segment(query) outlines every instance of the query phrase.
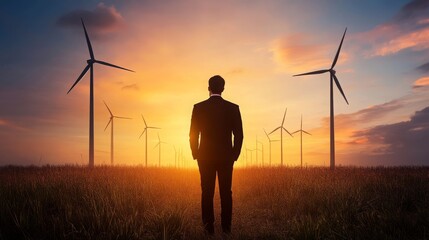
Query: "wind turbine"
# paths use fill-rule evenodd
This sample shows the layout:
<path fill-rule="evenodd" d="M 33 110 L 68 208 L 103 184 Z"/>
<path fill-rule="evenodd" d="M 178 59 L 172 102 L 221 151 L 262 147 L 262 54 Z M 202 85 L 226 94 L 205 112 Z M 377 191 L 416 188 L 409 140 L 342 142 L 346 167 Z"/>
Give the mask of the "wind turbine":
<path fill-rule="evenodd" d="M 298 133 L 299 131 L 300 135 L 300 145 L 301 143 L 300 151 L 301 155 L 300 153 L 301 157 L 301 169 L 303 165 L 303 156 L 302 145 L 303 147 L 302 140 L 303 138 L 302 137 L 303 133 L 310 135 L 311 135 L 310 133 L 302 129 L 302 114 L 301 116 L 301 126 L 300 130 L 298 130 L 292 133 L 293 134 Z"/>
<path fill-rule="evenodd" d="M 91 44 L 83 19 L 81 19 L 82 24 L 84 31 L 89 52 L 91 58 L 87 60 L 87 65 L 67 93 L 68 94 L 74 87 L 83 77 L 90 69 L 90 100 L 89 123 L 89 167 L 94 167 L 94 105 L 93 101 L 94 97 L 93 86 L 94 73 L 93 68 L 94 63 L 97 63 L 103 65 L 120 69 L 132 72 L 135 71 L 128 69 L 102 61 L 96 60 L 93 51 Z"/>
<path fill-rule="evenodd" d="M 262 142 L 258 140 L 257 135 L 256 138 L 256 155 L 257 155 L 258 151 L 261 151 L 262 158 L 261 163 L 262 167 L 264 164 L 264 146 Z M 262 149 L 260 149 L 258 148 L 259 144 L 262 146 Z M 258 160 L 256 160 L 257 165 L 258 164 Z"/>
<path fill-rule="evenodd" d="M 159 149 L 159 167 L 161 167 L 161 146 L 162 144 L 166 144 L 166 142 L 162 142 L 160 138 L 159 133 L 158 134 L 158 142 L 154 148 L 154 150 L 157 146 Z"/>
<path fill-rule="evenodd" d="M 114 161 L 114 134 L 113 130 L 114 122 L 114 118 L 123 119 L 132 119 L 127 117 L 122 117 L 113 115 L 112 111 L 110 109 L 106 103 L 106 102 L 103 101 L 106 107 L 110 114 L 110 119 L 106 126 L 104 130 L 105 131 L 109 125 L 110 123 L 111 127 L 111 165 L 113 165 Z"/>
<path fill-rule="evenodd" d="M 147 168 L 148 160 L 147 148 L 148 138 L 148 129 L 161 129 L 157 127 L 154 127 L 148 126 L 143 115 L 141 115 L 145 125 L 145 127 L 143 131 L 139 137 L 139 140 L 143 134 L 146 133 L 145 136 L 145 165 Z"/>
<path fill-rule="evenodd" d="M 312 75 L 325 73 L 328 72 L 330 73 L 330 169 L 333 170 L 335 169 L 335 143 L 334 120 L 334 112 L 333 91 L 333 83 L 334 81 L 336 85 L 340 92 L 344 98 L 347 104 L 349 104 L 347 99 L 343 91 L 338 79 L 335 74 L 337 73 L 334 69 L 338 59 L 343 42 L 347 29 L 346 27 L 338 49 L 330 69 L 319 70 L 296 75 L 292 75 L 295 76 Z"/>
<path fill-rule="evenodd" d="M 271 143 L 273 142 L 277 142 L 280 140 L 271 140 L 269 136 L 265 130 L 266 129 L 263 129 L 266 136 L 267 136 L 269 144 L 269 164 L 271 167 Z"/>
<path fill-rule="evenodd" d="M 252 165 L 253 158 L 252 160 L 253 156 L 253 150 L 246 147 L 246 164 L 247 162 L 248 156 L 247 152 L 250 152 L 250 165 Z"/>
<path fill-rule="evenodd" d="M 255 156 L 256 164 L 257 166 L 258 164 L 258 150 L 259 152 L 258 146 L 257 135 L 256 138 L 256 142 L 255 149 L 254 149 L 256 157 Z"/>
<path fill-rule="evenodd" d="M 175 163 L 174 167 L 177 168 L 177 151 L 175 145 L 173 145 L 174 150 L 175 154 Z"/>
<path fill-rule="evenodd" d="M 286 107 L 284 114 L 283 121 L 282 119 L 282 124 L 269 133 L 270 134 L 271 134 L 276 131 L 280 129 L 280 133 L 281 139 L 280 137 L 281 147 L 281 166 L 283 166 L 283 130 L 287 132 L 292 138 L 293 136 L 291 134 L 284 126 L 285 117 L 287 112 L 287 108 Z"/>

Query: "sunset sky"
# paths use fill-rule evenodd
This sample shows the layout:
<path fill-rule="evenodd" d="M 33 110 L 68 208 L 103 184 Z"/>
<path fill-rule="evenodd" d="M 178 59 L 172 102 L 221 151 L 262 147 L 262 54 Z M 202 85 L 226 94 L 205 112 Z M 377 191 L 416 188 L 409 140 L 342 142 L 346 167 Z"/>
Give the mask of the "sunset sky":
<path fill-rule="evenodd" d="M 296 74 L 330 67 L 344 30 L 348 29 L 336 69 L 338 77 L 350 104 L 346 104 L 339 91 L 335 89 L 335 110 L 337 165 L 375 166 L 380 165 L 429 165 L 429 0 L 404 1 L 396 0 L 322 0 L 318 1 L 272 0 L 202 1 L 198 0 L 94 1 L 4 1 L 0 7 L 0 165 L 88 164 L 89 74 L 67 95 L 67 92 L 84 68 L 89 55 L 80 19 L 84 18 L 96 58 L 137 71 L 132 73 L 95 64 L 95 164 L 110 164 L 110 129 L 104 130 L 110 116 L 102 101 L 107 103 L 115 115 L 133 118 L 115 120 L 115 164 L 136 165 L 144 163 L 144 138 L 138 139 L 144 128 L 141 113 L 149 124 L 162 129 L 149 131 L 148 152 L 150 166 L 158 164 L 157 133 L 166 144 L 162 146 L 162 166 L 174 166 L 175 148 L 182 151 L 187 167 L 197 167 L 190 154 L 188 135 L 193 104 L 207 99 L 208 78 L 219 73 L 226 81 L 224 98 L 240 105 L 244 130 L 244 144 L 238 166 L 246 166 L 246 148 L 255 149 L 256 138 L 264 144 L 264 164 L 268 163 L 268 142 L 263 130 L 269 132 L 280 125 L 286 107 L 287 111 L 285 126 L 290 132 L 297 131 L 303 114 L 303 128 L 313 135 L 304 138 L 304 163 L 310 165 L 329 166 L 329 75 L 291 77 Z M 299 135 L 293 138 L 284 135 L 284 164 L 295 166 L 299 164 Z M 272 144 L 272 165 L 280 165 L 280 143 Z M 277 141 L 281 136 L 276 132 L 270 136 Z M 261 165 L 262 152 L 258 152 L 258 160 Z M 252 158 L 254 165 L 256 158 L 254 151 Z"/>

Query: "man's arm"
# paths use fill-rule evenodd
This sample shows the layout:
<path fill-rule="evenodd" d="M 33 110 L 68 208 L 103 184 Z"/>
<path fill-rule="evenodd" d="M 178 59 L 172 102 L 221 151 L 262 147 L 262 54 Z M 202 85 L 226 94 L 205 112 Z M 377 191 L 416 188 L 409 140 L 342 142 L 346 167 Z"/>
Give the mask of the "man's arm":
<path fill-rule="evenodd" d="M 189 137 L 190 145 L 193 157 L 193 159 L 197 159 L 198 158 L 199 140 L 200 129 L 198 125 L 198 123 L 196 107 L 194 106 L 192 113 L 191 119 L 191 123 Z"/>
<path fill-rule="evenodd" d="M 234 110 L 233 123 L 233 133 L 234 137 L 233 156 L 235 162 L 238 158 L 240 154 L 242 146 L 243 140 L 243 134 L 242 121 L 240 111 L 238 106 L 237 106 L 235 112 Z"/>

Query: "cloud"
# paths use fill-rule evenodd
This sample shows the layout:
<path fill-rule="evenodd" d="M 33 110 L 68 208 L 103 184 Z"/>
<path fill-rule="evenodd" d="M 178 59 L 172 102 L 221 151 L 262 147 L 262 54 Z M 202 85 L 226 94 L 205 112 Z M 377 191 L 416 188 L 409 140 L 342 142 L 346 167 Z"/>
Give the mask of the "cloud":
<path fill-rule="evenodd" d="M 360 139 L 366 146 L 376 146 L 371 150 L 372 159 L 389 163 L 398 164 L 396 163 L 416 165 L 429 165 L 429 150 L 428 146 L 429 138 L 429 107 L 427 107 L 422 110 L 418 111 L 407 121 L 373 127 L 367 130 L 359 131 L 355 132 L 352 136 L 356 139 Z M 360 144 L 357 140 L 354 144 Z"/>
<path fill-rule="evenodd" d="M 107 6 L 103 3 L 99 3 L 95 9 L 91 11 L 80 9 L 75 10 L 65 14 L 60 17 L 57 21 L 57 25 L 62 27 L 69 28 L 76 28 L 81 29 L 82 27 L 80 18 L 84 20 L 86 27 L 91 29 L 91 33 L 98 37 L 104 34 L 116 31 L 122 27 L 124 23 L 124 19 L 114 6 Z"/>
<path fill-rule="evenodd" d="M 244 68 L 236 67 L 238 68 L 234 68 L 226 72 L 225 74 L 230 75 L 236 75 L 243 74 L 245 72 Z"/>
<path fill-rule="evenodd" d="M 413 0 L 402 7 L 398 13 L 390 20 L 382 24 L 377 26 L 371 30 L 358 35 L 357 38 L 367 45 L 368 49 L 364 52 L 367 57 L 384 56 L 391 55 L 407 49 L 414 51 L 419 51 L 429 49 L 429 43 L 427 40 L 429 36 L 429 20 L 427 16 L 429 13 L 429 0 Z"/>
<path fill-rule="evenodd" d="M 392 101 L 385 103 L 368 107 L 358 111 L 354 113 L 346 114 L 340 114 L 335 116 L 335 125 L 337 129 L 348 129 L 367 124 L 372 123 L 381 119 L 394 111 L 399 109 L 403 107 L 403 103 L 399 100 L 392 100 Z M 329 117 L 325 117 L 327 118 L 323 118 L 323 126 L 326 126 L 326 132 L 329 128 L 329 121 L 330 121 Z"/>
<path fill-rule="evenodd" d="M 429 8 L 429 1 L 427 0 L 413 0 L 402 7 L 401 9 L 394 18 L 395 21 L 402 21 L 418 17 L 426 12 L 424 11 Z"/>
<path fill-rule="evenodd" d="M 275 60 L 282 65 L 286 66 L 287 70 L 291 72 L 296 72 L 309 71 L 324 68 L 328 68 L 332 64 L 332 60 L 327 53 L 335 54 L 336 48 L 332 46 L 318 44 L 309 42 L 311 38 L 303 35 L 292 35 L 278 39 L 273 42 L 273 46 L 271 50 L 273 53 Z M 345 62 L 347 59 L 347 54 L 342 52 L 338 62 Z"/>
<path fill-rule="evenodd" d="M 418 70 L 424 73 L 425 73 L 429 72 L 429 62 L 424 64 L 423 64 L 416 68 L 416 70 Z"/>
<path fill-rule="evenodd" d="M 130 84 L 132 85 L 127 85 L 122 87 L 121 89 L 124 90 L 134 90 L 138 91 L 140 89 L 138 85 L 136 84 Z"/>
<path fill-rule="evenodd" d="M 1 119 L 0 117 L 0 131 L 3 127 L 3 129 L 8 130 L 28 131 L 29 129 L 18 124 L 10 121 L 6 119 Z"/>
<path fill-rule="evenodd" d="M 425 49 L 429 48 L 429 43 L 427 40 L 429 37 L 429 27 L 424 29 L 420 29 L 410 33 L 405 33 L 395 37 L 392 39 L 383 43 L 378 46 L 374 53 L 375 56 L 384 56 L 394 54 L 402 50 L 406 49 L 410 49 L 416 51 Z"/>
<path fill-rule="evenodd" d="M 414 82 L 413 87 L 414 88 L 419 88 L 429 86 L 429 77 L 424 77 L 420 78 Z"/>

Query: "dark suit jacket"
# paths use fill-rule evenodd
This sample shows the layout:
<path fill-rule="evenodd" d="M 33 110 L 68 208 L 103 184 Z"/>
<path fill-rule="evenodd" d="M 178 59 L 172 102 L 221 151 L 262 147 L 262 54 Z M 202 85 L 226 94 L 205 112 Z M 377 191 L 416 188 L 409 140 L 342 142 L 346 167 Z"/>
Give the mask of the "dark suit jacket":
<path fill-rule="evenodd" d="M 238 159 L 241 150 L 243 139 L 242 121 L 238 105 L 232 103 L 225 100 L 219 96 L 211 96 L 209 99 L 194 105 L 191 121 L 190 134 L 190 142 L 193 158 L 202 161 L 222 162 L 235 161 Z M 232 144 L 232 134 L 234 138 L 234 140 Z"/>

